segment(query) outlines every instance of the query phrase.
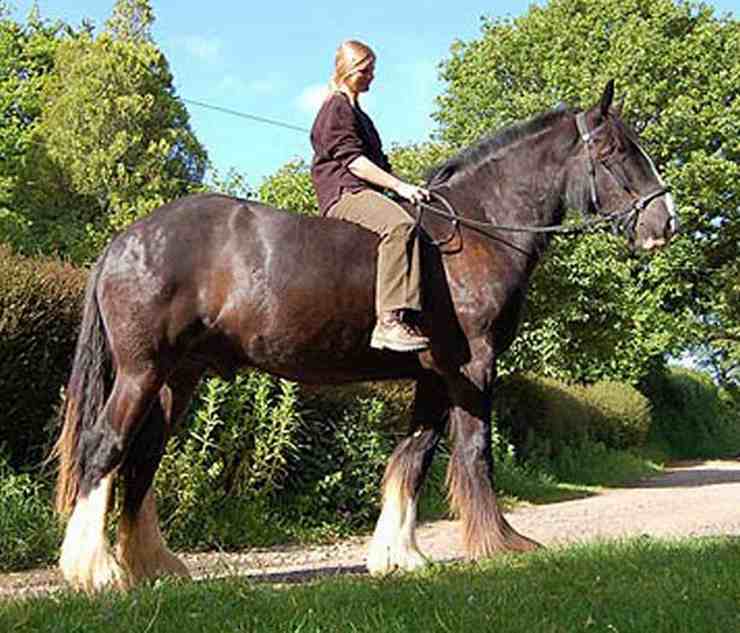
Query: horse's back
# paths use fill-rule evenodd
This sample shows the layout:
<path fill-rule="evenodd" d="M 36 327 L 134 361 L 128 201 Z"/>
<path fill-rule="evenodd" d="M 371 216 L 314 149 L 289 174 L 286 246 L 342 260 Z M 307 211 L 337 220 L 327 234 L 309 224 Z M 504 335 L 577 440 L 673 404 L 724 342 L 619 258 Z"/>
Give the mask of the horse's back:
<path fill-rule="evenodd" d="M 365 281 L 368 269 L 374 267 L 377 238 L 371 233 L 354 224 L 326 218 L 304 216 L 273 208 L 260 203 L 217 194 L 196 194 L 170 202 L 132 225 L 115 239 L 108 249 L 106 259 L 114 261 L 116 271 L 134 273 L 145 267 L 148 275 L 154 274 L 172 283 L 183 274 L 190 276 L 210 276 L 223 272 L 225 267 L 246 268 L 280 280 L 291 275 L 299 277 L 306 282 L 314 275 L 329 283 L 333 278 L 349 280 L 356 271 Z"/>
<path fill-rule="evenodd" d="M 354 224 L 337 220 L 296 215 L 258 203 L 219 195 L 205 194 L 183 198 L 163 206 L 127 229 L 110 246 L 103 260 L 98 293 L 106 307 L 110 330 L 126 331 L 126 339 L 150 337 L 156 340 L 159 354 L 162 347 L 182 349 L 197 344 L 201 350 L 219 347 L 232 365 L 252 364 L 277 373 L 301 378 L 289 368 L 318 372 L 321 365 L 358 363 L 358 349 L 364 349 L 375 316 L 373 307 L 376 235 Z"/>

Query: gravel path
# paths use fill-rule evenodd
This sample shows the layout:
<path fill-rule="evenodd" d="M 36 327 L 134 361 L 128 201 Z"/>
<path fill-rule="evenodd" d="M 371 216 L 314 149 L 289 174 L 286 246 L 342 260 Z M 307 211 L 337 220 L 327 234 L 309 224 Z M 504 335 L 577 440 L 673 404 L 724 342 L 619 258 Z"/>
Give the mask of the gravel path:
<path fill-rule="evenodd" d="M 592 497 L 541 506 L 523 506 L 506 515 L 510 523 L 521 532 L 545 545 L 552 546 L 603 539 L 645 535 L 660 537 L 680 537 L 722 535 L 740 536 L 740 461 L 711 461 L 669 468 L 659 476 L 627 487 L 607 489 Z M 364 557 L 368 538 L 354 538 L 332 545 L 305 547 L 286 547 L 235 554 L 187 554 L 182 557 L 196 579 L 232 575 L 246 576 L 258 582 L 300 582 L 320 576 L 364 573 Z M 457 521 L 438 521 L 420 526 L 417 539 L 423 552 L 435 561 L 447 561 L 462 558 L 462 549 Z M 56 569 L 40 569 L 27 572 L 0 575 L 0 597 L 41 594 L 60 588 L 61 580 Z"/>

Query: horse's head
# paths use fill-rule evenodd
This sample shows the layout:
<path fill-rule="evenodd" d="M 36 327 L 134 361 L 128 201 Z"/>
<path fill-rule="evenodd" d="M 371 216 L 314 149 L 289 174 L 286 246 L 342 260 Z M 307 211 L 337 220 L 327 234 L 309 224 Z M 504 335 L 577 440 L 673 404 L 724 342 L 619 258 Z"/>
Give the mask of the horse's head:
<path fill-rule="evenodd" d="M 577 115 L 576 122 L 583 145 L 583 150 L 580 155 L 587 166 L 588 187 L 590 199 L 587 205 L 593 211 L 614 221 L 615 226 L 626 232 L 631 245 L 648 251 L 666 244 L 679 228 L 672 198 L 650 158 L 640 145 L 637 135 L 621 119 L 621 108 L 613 108 L 614 82 L 609 81 L 599 103 L 587 111 Z"/>

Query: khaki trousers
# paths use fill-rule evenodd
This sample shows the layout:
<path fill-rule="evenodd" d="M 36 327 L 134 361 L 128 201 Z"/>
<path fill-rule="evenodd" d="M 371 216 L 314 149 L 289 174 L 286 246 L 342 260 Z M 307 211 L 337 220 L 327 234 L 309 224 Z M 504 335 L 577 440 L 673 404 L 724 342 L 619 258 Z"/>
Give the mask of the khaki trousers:
<path fill-rule="evenodd" d="M 376 314 L 380 315 L 393 310 L 407 309 L 421 311 L 422 307 L 421 296 L 420 246 L 414 220 L 402 207 L 377 191 L 368 189 L 355 192 L 346 192 L 327 212 L 327 216 L 358 223 L 381 237 L 378 249 L 376 289 Z"/>

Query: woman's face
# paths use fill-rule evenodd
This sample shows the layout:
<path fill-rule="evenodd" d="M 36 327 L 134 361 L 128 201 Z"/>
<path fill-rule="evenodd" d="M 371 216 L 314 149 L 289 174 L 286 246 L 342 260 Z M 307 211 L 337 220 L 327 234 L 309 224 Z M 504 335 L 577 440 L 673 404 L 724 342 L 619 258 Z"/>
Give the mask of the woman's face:
<path fill-rule="evenodd" d="M 375 60 L 371 59 L 365 64 L 350 74 L 345 81 L 346 85 L 353 93 L 357 94 L 368 91 L 370 85 L 374 78 Z"/>

